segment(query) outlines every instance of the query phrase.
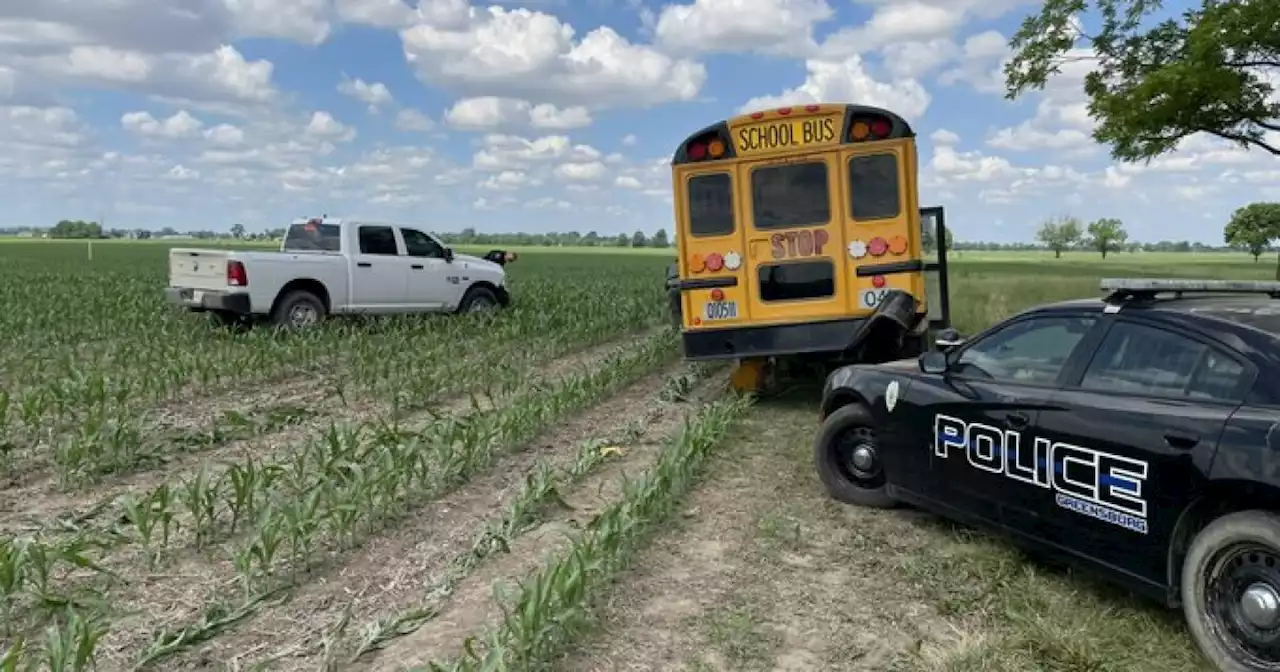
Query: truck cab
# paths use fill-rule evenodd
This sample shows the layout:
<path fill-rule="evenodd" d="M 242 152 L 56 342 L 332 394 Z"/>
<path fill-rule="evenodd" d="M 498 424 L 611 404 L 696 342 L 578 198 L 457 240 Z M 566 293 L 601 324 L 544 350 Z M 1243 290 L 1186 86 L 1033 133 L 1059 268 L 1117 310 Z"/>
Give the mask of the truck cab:
<path fill-rule="evenodd" d="M 295 220 L 290 225 L 278 252 L 174 247 L 169 254 L 170 279 L 167 300 L 192 311 L 210 313 L 227 324 L 268 320 L 278 325 L 298 328 L 311 326 L 334 314 L 382 314 L 432 312 L 475 312 L 509 305 L 505 267 L 515 256 L 497 249 L 480 258 L 456 253 L 433 234 L 419 227 L 321 217 Z"/>

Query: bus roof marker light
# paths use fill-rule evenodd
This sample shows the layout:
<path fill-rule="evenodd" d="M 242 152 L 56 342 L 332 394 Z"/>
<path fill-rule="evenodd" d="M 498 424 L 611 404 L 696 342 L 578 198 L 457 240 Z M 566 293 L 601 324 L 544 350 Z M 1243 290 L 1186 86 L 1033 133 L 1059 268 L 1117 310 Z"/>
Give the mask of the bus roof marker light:
<path fill-rule="evenodd" d="M 793 108 L 789 107 L 782 107 L 775 110 L 779 115 L 784 116 L 791 114 Z"/>
<path fill-rule="evenodd" d="M 816 104 L 812 104 L 810 105 L 806 105 L 804 108 L 806 112 L 813 113 L 820 111 L 821 106 Z"/>
<path fill-rule="evenodd" d="M 752 119 L 756 120 L 764 118 L 764 112 L 758 111 L 759 112 L 754 112 L 749 115 Z"/>

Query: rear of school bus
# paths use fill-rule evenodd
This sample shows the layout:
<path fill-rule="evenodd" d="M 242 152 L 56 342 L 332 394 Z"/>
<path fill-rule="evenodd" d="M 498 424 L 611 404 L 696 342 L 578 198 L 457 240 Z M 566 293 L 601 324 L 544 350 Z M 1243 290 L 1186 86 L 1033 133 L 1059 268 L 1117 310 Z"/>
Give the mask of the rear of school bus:
<path fill-rule="evenodd" d="M 882 109 L 844 104 L 823 104 L 755 112 L 709 126 L 681 143 L 672 162 L 678 260 L 669 275 L 674 309 L 678 309 L 687 359 L 738 359 L 744 362 L 794 355 L 851 361 L 878 361 L 909 356 L 921 350 L 929 327 L 940 328 L 948 322 L 945 279 L 945 236 L 941 208 L 919 209 L 917 190 L 917 161 L 914 133 L 902 117 Z"/>

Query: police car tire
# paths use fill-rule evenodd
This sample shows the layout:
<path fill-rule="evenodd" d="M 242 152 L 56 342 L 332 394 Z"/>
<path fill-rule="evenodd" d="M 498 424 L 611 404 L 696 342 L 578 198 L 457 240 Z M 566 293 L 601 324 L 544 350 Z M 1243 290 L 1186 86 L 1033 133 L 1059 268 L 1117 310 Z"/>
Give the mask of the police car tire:
<path fill-rule="evenodd" d="M 846 477 L 835 451 L 836 442 L 844 432 L 860 427 L 875 427 L 873 418 L 865 406 L 855 403 L 841 407 L 829 415 L 823 423 L 814 443 L 814 456 L 817 473 L 829 495 L 838 501 L 870 508 L 891 508 L 897 505 L 896 501 L 888 495 L 884 484 L 877 488 L 865 488 Z"/>
<path fill-rule="evenodd" d="M 272 313 L 271 320 L 276 327 L 284 329 L 290 329 L 294 328 L 289 321 L 289 315 L 294 306 L 303 303 L 310 304 L 317 314 L 317 324 L 326 318 L 325 306 L 319 298 L 307 290 L 295 290 L 290 292 L 281 299 Z"/>
<path fill-rule="evenodd" d="M 459 304 L 457 312 L 462 313 L 468 312 L 475 301 L 482 298 L 485 299 L 495 308 L 499 307 L 499 303 L 495 293 L 483 286 L 472 286 L 467 290 Z"/>
<path fill-rule="evenodd" d="M 1255 542 L 1269 546 L 1280 552 L 1280 517 L 1268 512 L 1253 510 L 1229 514 L 1216 519 L 1200 531 L 1192 541 L 1182 567 L 1180 592 L 1185 621 L 1199 650 L 1221 672 L 1252 672 L 1255 668 L 1249 667 L 1233 658 L 1209 629 L 1203 578 L 1208 564 L 1214 553 L 1226 546 L 1242 542 Z"/>

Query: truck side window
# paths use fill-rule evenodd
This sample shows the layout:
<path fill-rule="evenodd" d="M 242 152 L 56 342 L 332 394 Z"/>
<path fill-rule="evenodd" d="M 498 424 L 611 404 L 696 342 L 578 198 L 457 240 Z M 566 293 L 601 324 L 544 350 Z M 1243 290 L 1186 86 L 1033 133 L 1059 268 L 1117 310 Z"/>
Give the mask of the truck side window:
<path fill-rule="evenodd" d="M 358 232 L 360 252 L 364 254 L 375 255 L 398 256 L 398 250 L 393 229 L 388 226 L 360 226 Z"/>
<path fill-rule="evenodd" d="M 1241 384 L 1245 369 L 1240 363 L 1205 344 L 1166 330 L 1125 322 L 1119 322 L 1109 331 L 1079 385 L 1086 389 L 1121 392 L 1130 394 L 1228 401 L 1239 401 Z"/>
<path fill-rule="evenodd" d="M 415 257 L 438 258 L 444 258 L 444 250 L 442 246 L 429 236 L 422 232 L 414 229 L 400 228 L 405 243 L 407 255 Z"/>

